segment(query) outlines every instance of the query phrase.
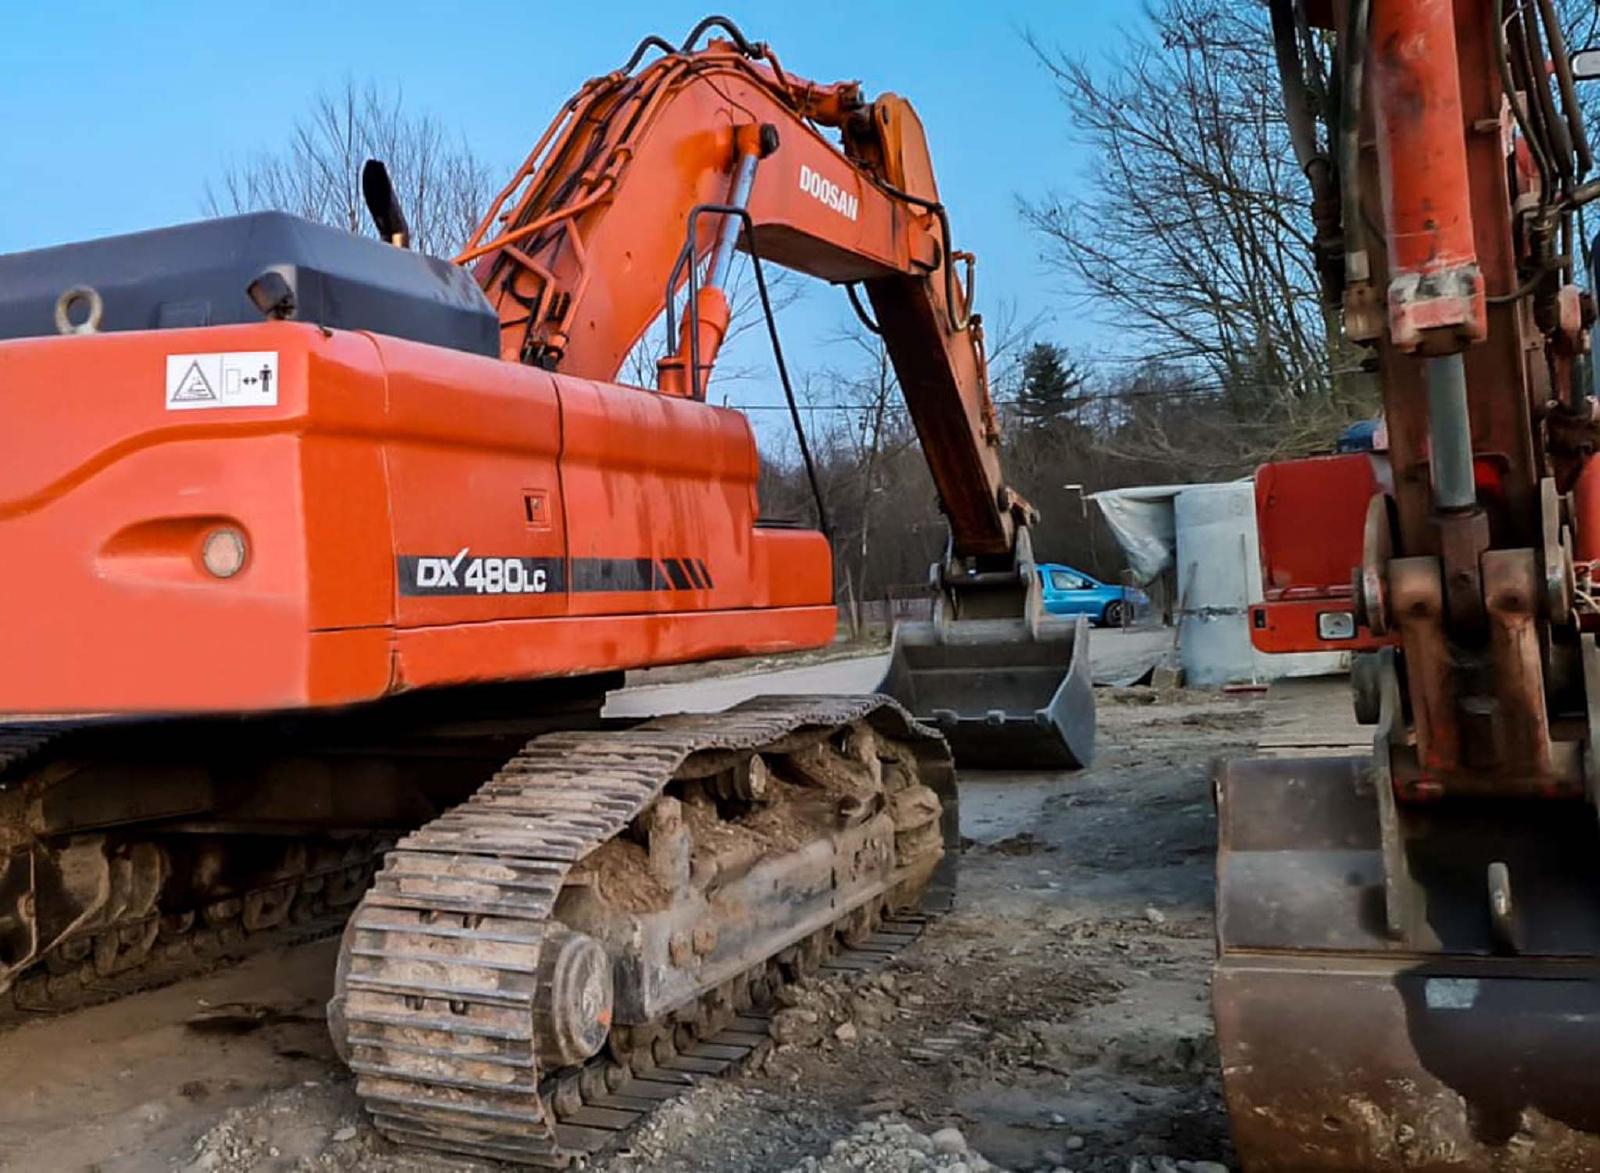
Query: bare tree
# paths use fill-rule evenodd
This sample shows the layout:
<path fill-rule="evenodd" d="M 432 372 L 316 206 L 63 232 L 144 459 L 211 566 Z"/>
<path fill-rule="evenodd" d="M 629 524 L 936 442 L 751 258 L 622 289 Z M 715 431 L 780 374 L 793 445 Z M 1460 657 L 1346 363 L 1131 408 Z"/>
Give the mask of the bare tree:
<path fill-rule="evenodd" d="M 374 231 L 365 212 L 360 189 L 360 168 L 367 157 L 385 161 L 412 231 L 412 247 L 434 255 L 453 256 L 477 224 L 492 194 L 490 169 L 463 141 L 452 136 L 431 116 L 406 110 L 400 90 L 384 92 L 372 83 L 360 87 L 348 80 L 339 91 L 317 93 L 307 112 L 295 121 L 287 149 L 262 153 L 225 171 L 217 186 L 207 185 L 203 205 L 210 216 L 269 209 L 288 211 L 314 221 L 369 235 Z"/>
<path fill-rule="evenodd" d="M 1131 33 L 1107 65 L 1099 68 L 1032 41 L 1040 61 L 1049 69 L 1082 138 L 1093 148 L 1093 173 L 1078 195 L 1053 194 L 1022 204 L 1022 212 L 1085 304 L 1135 339 L 1140 359 L 1205 366 L 1213 380 L 1250 409 L 1329 393 L 1333 348 L 1314 270 L 1306 183 L 1297 166 L 1285 124 L 1264 5 L 1233 0 L 1160 0 L 1147 10 L 1154 33 Z"/>

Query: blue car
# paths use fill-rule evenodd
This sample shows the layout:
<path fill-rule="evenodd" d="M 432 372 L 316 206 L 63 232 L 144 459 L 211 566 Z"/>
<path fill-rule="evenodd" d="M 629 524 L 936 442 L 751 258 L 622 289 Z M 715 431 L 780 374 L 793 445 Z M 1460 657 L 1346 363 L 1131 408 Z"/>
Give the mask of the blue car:
<path fill-rule="evenodd" d="M 1037 567 L 1041 580 L 1044 605 L 1049 614 L 1066 616 L 1087 615 L 1095 623 L 1104 626 L 1120 626 L 1126 618 L 1131 620 L 1147 609 L 1149 602 L 1147 595 L 1138 589 L 1103 583 L 1087 574 L 1064 564 L 1044 563 Z"/>

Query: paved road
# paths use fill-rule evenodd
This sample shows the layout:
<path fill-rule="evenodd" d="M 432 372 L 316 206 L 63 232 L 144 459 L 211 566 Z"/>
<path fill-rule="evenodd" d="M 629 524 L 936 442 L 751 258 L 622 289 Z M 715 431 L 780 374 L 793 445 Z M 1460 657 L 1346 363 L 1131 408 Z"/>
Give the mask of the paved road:
<path fill-rule="evenodd" d="M 608 717 L 639 717 L 678 712 L 705 712 L 721 710 L 757 695 L 797 695 L 865 693 L 875 691 L 884 674 L 888 658 L 887 654 L 832 661 L 795 668 L 710 678 L 691 682 L 633 687 L 610 696 L 605 712 Z M 1171 646 L 1171 632 L 1158 627 L 1127 630 L 1097 630 L 1090 633 L 1091 660 L 1096 683 L 1129 684 Z"/>

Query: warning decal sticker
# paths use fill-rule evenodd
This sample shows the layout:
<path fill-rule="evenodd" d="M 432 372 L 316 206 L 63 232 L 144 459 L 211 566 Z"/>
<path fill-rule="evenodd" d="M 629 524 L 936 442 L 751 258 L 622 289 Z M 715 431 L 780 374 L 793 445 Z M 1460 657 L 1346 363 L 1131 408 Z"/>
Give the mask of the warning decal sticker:
<path fill-rule="evenodd" d="M 165 405 L 168 410 L 184 410 L 216 408 L 272 407 L 278 404 L 278 352 L 226 352 L 222 353 L 167 355 L 166 360 Z"/>

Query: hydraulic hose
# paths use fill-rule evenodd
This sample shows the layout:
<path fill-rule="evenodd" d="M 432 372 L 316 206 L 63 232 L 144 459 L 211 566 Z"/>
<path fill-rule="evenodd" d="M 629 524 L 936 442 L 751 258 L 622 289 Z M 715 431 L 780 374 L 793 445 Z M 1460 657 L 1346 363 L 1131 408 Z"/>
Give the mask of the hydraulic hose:
<path fill-rule="evenodd" d="M 1370 7 L 1370 0 L 1349 0 L 1345 44 L 1341 46 L 1342 74 L 1340 85 L 1340 134 L 1339 167 L 1341 191 L 1341 207 L 1346 279 L 1353 284 L 1370 281 L 1371 271 L 1367 250 L 1366 233 L 1361 211 L 1360 120 Z"/>

